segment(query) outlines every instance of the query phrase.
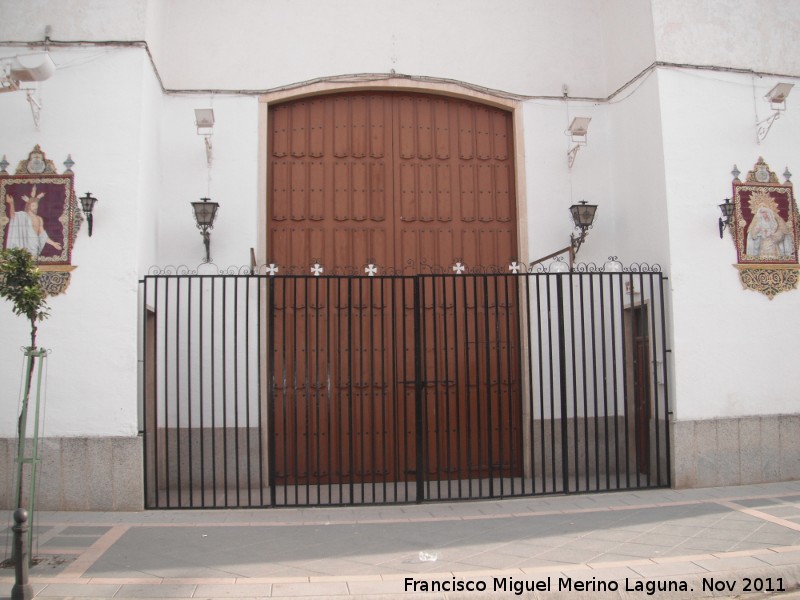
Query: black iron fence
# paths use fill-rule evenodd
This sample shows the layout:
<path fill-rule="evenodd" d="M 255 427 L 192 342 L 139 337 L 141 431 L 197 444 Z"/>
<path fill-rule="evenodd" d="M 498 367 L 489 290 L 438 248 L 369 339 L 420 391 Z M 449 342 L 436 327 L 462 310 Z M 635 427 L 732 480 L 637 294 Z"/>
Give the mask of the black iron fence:
<path fill-rule="evenodd" d="M 152 508 L 190 508 L 392 503 L 643 488 L 670 485 L 670 453 L 665 278 L 658 268 L 642 267 L 611 272 L 585 267 L 567 273 L 433 273 L 420 275 L 206 274 L 169 270 L 146 276 L 141 283 L 142 428 L 144 437 L 146 506 Z"/>

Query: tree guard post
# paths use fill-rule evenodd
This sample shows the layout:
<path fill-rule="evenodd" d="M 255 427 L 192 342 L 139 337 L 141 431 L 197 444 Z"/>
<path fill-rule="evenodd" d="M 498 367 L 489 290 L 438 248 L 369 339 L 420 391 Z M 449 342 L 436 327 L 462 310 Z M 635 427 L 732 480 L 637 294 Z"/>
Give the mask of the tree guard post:
<path fill-rule="evenodd" d="M 26 543 L 26 534 L 28 530 L 28 514 L 26 510 L 22 508 L 18 508 L 14 513 L 13 517 L 15 523 L 13 527 L 13 551 L 15 570 L 15 582 L 12 588 L 11 595 L 12 600 L 28 600 L 32 599 L 34 595 L 32 586 L 28 580 L 28 561 Z"/>

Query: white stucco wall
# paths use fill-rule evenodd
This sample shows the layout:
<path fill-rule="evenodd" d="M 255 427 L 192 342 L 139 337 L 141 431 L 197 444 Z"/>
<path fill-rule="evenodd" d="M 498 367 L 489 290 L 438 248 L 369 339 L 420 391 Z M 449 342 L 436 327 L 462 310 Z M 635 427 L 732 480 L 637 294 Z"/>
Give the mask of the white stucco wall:
<path fill-rule="evenodd" d="M 214 263 L 223 267 L 250 264 L 250 248 L 257 247 L 258 131 L 258 102 L 255 96 L 172 95 L 164 98 L 159 130 L 161 145 L 157 214 L 158 232 L 158 250 L 152 263 L 141 265 L 145 270 L 152 265 L 185 265 L 196 267 L 206 256 L 200 233 L 195 224 L 190 202 L 209 197 L 220 204 L 216 223 L 211 233 L 211 256 Z M 204 138 L 196 132 L 194 108 L 213 108 L 215 117 L 214 133 L 211 138 L 212 160 L 210 169 L 207 161 Z"/>
<path fill-rule="evenodd" d="M 658 60 L 667 62 L 711 65 L 781 74 L 797 74 L 800 70 L 800 57 L 797 53 L 795 40 L 800 29 L 800 7 L 796 2 L 781 0 L 651 0 Z"/>
<path fill-rule="evenodd" d="M 93 236 L 89 239 L 86 224 L 80 229 L 71 258 L 76 267 L 67 293 L 50 299 L 51 317 L 40 325 L 39 345 L 53 352 L 47 362 L 47 434 L 53 436 L 136 435 L 136 376 L 137 284 L 140 241 L 136 224 L 142 203 L 140 190 L 143 170 L 147 171 L 147 161 L 142 162 L 144 90 L 153 91 L 152 76 L 146 54 L 138 49 L 93 49 L 52 50 L 52 56 L 59 69 L 56 76 L 40 84 L 43 107 L 39 132 L 35 127 L 23 92 L 0 94 L 0 126 L 3 152 L 11 163 L 10 172 L 38 143 L 60 172 L 68 153 L 73 157 L 76 191 L 80 195 L 90 190 L 98 199 Z M 19 348 L 27 342 L 26 325 L 4 302 L 0 314 L 3 342 L 0 346 L 0 363 L 10 383 L 2 397 L 3 406 L 17 406 L 17 365 L 23 364 Z M 4 410 L 0 419 L 0 435 L 14 436 L 14 410 Z"/>
<path fill-rule="evenodd" d="M 578 97 L 602 95 L 605 83 L 602 53 L 594 51 L 601 42 L 601 31 L 595 24 L 602 5 L 584 0 L 502 0 L 488 3 L 481 0 L 412 0 L 398 3 L 391 0 L 278 1 L 246 0 L 226 4 L 210 0 L 173 0 L 164 11 L 170 25 L 161 40 L 157 60 L 167 89 L 268 89 L 322 77 L 359 73 L 396 73 L 460 80 L 513 93 L 560 95 L 561 85 L 567 83 Z"/>
<path fill-rule="evenodd" d="M 768 116 L 767 103 L 761 98 L 776 80 L 718 73 L 667 71 L 659 73 L 666 173 L 674 314 L 675 382 L 676 414 L 679 419 L 703 419 L 727 416 L 796 412 L 796 394 L 800 377 L 793 363 L 800 352 L 795 323 L 800 300 L 797 292 L 782 293 L 770 301 L 762 294 L 743 290 L 735 267 L 736 252 L 728 231 L 720 241 L 716 227 L 719 211 L 717 205 L 732 194 L 730 170 L 737 164 L 744 178 L 760 156 L 781 176 L 786 166 L 800 165 L 800 154 L 795 141 L 800 133 L 800 97 L 788 97 L 786 114 L 776 122 L 767 138 L 759 145 L 756 140 L 755 111 L 762 117 Z"/>
<path fill-rule="evenodd" d="M 800 15 L 800 5 L 789 2 L 626 0 L 605 11 L 593 0 L 504 1 L 314 2 L 175 0 L 171 2 L 0 2 L 0 46 L 5 57 L 21 50 L 2 42 L 41 40 L 47 23 L 55 40 L 146 40 L 167 93 L 163 93 L 144 47 L 52 47 L 59 72 L 41 86 L 44 105 L 40 130 L 36 132 L 23 93 L 0 94 L 0 149 L 15 166 L 38 142 L 57 166 L 72 153 L 78 194 L 90 191 L 99 198 L 93 238 L 82 229 L 72 258 L 78 266 L 68 293 L 52 300 L 53 316 L 41 326 L 41 345 L 54 349 L 49 364 L 48 432 L 53 435 L 134 435 L 136 430 L 137 282 L 150 265 L 197 265 L 205 253 L 188 203 L 208 194 L 222 205 L 212 236 L 212 257 L 221 266 L 248 264 L 250 248 L 258 245 L 259 111 L 257 96 L 196 90 L 263 90 L 347 73 L 397 73 L 456 80 L 527 96 L 559 96 L 565 83 L 571 96 L 606 97 L 657 60 L 770 71 L 800 76 L 800 60 L 787 50 Z M 674 356 L 673 400 L 679 420 L 795 412 L 793 398 L 799 382 L 791 364 L 800 349 L 793 333 L 800 292 L 785 293 L 772 300 L 740 288 L 732 243 L 716 236 L 717 204 L 730 194 L 730 171 L 734 162 L 745 173 L 761 154 L 777 173 L 800 164 L 800 92 L 789 97 L 788 109 L 763 144 L 755 143 L 755 120 L 769 113 L 761 97 L 779 78 L 718 71 L 659 69 L 632 83 L 610 101 L 520 98 L 523 146 L 529 261 L 566 245 L 571 228 L 567 206 L 582 199 L 600 204 L 597 222 L 578 258 L 601 263 L 609 256 L 661 264 L 670 276 Z M 0 330 L 5 343 L 0 346 L 0 365 L 20 365 L 25 324 L 0 306 Z M 568 138 L 563 134 L 572 116 L 591 116 L 589 144 L 578 152 L 573 170 L 567 169 Z M 216 116 L 210 184 L 203 141 L 195 132 L 193 108 L 212 106 Z M 13 436 L 13 416 L 0 416 L 0 435 Z M 759 371 L 773 374 L 765 390 Z M 775 337 L 747 333 L 750 326 Z M 2 395 L 4 404 L 14 403 L 13 393 Z"/>
<path fill-rule="evenodd" d="M 46 24 L 51 26 L 51 39 L 61 41 L 137 41 L 144 40 L 148 22 L 147 13 L 149 4 L 160 4 L 145 0 L 82 0 L 75 2 L 64 2 L 56 0 L 31 0 L 24 2 L 18 2 L 14 0 L 0 0 L 0 41 L 31 42 L 44 40 Z"/>
<path fill-rule="evenodd" d="M 609 157 L 609 168 L 612 174 L 612 186 L 607 192 L 612 202 L 613 211 L 610 219 L 614 237 L 606 247 L 625 263 L 636 262 L 661 265 L 665 272 L 670 273 L 669 249 L 670 245 L 666 203 L 662 126 L 660 110 L 658 77 L 656 73 L 650 73 L 628 88 L 607 106 L 609 137 L 606 151 Z M 598 226 L 605 225 L 606 221 L 599 221 Z"/>

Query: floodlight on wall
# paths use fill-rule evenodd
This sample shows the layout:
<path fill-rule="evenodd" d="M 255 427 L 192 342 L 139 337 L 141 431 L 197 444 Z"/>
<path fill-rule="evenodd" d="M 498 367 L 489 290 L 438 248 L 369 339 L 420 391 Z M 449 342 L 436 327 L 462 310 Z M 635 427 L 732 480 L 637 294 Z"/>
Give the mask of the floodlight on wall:
<path fill-rule="evenodd" d="M 35 84 L 48 79 L 56 72 L 56 66 L 49 54 L 45 52 L 38 52 L 33 54 L 20 55 L 1 60 L 2 72 L 0 76 L 0 93 L 22 90 L 26 92 L 26 98 L 30 106 L 35 126 L 38 130 L 40 121 L 41 101 L 34 96 L 37 89 L 35 85 L 31 86 L 25 84 Z"/>
<path fill-rule="evenodd" d="M 211 260 L 210 255 L 210 229 L 212 229 L 218 212 L 219 203 L 210 201 L 210 198 L 205 197 L 197 201 L 191 203 L 193 210 L 197 228 L 199 229 L 205 245 L 206 255 L 204 262 L 208 264 Z"/>
<path fill-rule="evenodd" d="M 93 229 L 93 209 L 98 199 L 92 196 L 90 192 L 87 192 L 84 196 L 80 197 L 81 206 L 86 217 L 88 225 L 88 234 L 91 238 Z"/>
<path fill-rule="evenodd" d="M 0 93 L 15 91 L 23 88 L 24 83 L 40 82 L 48 79 L 56 72 L 56 66 L 49 54 L 44 52 L 16 56 L 6 59 L 2 59 L 2 77 L 0 77 Z"/>
<path fill-rule="evenodd" d="M 779 118 L 786 108 L 785 102 L 794 84 L 784 83 L 778 83 L 763 97 L 769 102 L 772 114 L 768 117 L 756 123 L 758 144 L 765 139 L 775 121 Z"/>
<path fill-rule="evenodd" d="M 722 239 L 725 228 L 729 228 L 731 225 L 731 221 L 734 211 L 734 205 L 728 197 L 719 206 L 722 216 L 720 217 L 718 222 L 720 238 Z"/>
<path fill-rule="evenodd" d="M 572 121 L 568 129 L 565 133 L 570 136 L 571 142 L 575 144 L 568 152 L 568 165 L 570 168 L 573 166 L 578 150 L 583 146 L 587 145 L 588 128 L 591 118 L 585 117 L 575 117 Z"/>
<path fill-rule="evenodd" d="M 569 209 L 575 228 L 580 231 L 577 237 L 574 233 L 570 235 L 570 245 L 530 263 L 530 267 L 568 252 L 569 261 L 568 262 L 570 271 L 574 263 L 574 259 L 585 240 L 588 234 L 588 230 L 592 227 L 598 206 L 594 204 L 588 204 L 584 199 L 577 204 L 572 205 Z"/>
<path fill-rule="evenodd" d="M 203 108 L 201 109 L 195 109 L 195 123 L 197 130 L 197 134 L 203 136 L 206 149 L 207 161 L 210 167 L 212 159 L 212 149 L 211 138 L 213 131 L 215 121 L 213 108 Z"/>

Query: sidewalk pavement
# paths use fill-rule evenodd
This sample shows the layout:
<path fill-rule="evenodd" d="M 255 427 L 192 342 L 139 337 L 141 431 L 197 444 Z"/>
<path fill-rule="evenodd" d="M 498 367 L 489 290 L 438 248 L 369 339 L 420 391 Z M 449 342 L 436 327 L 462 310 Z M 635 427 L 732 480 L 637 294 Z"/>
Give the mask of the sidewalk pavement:
<path fill-rule="evenodd" d="M 735 487 L 680 490 L 670 489 L 413 505 L 280 509 L 147 511 L 138 513 L 40 512 L 36 514 L 34 556 L 42 560 L 30 570 L 36 598 L 291 598 L 306 597 L 415 598 L 601 598 L 800 597 L 800 481 Z M 13 568 L 0 570 L 0 598 L 10 597 L 14 576 Z M 9 510 L 9 529 L 2 533 L 6 557 L 11 555 Z"/>

